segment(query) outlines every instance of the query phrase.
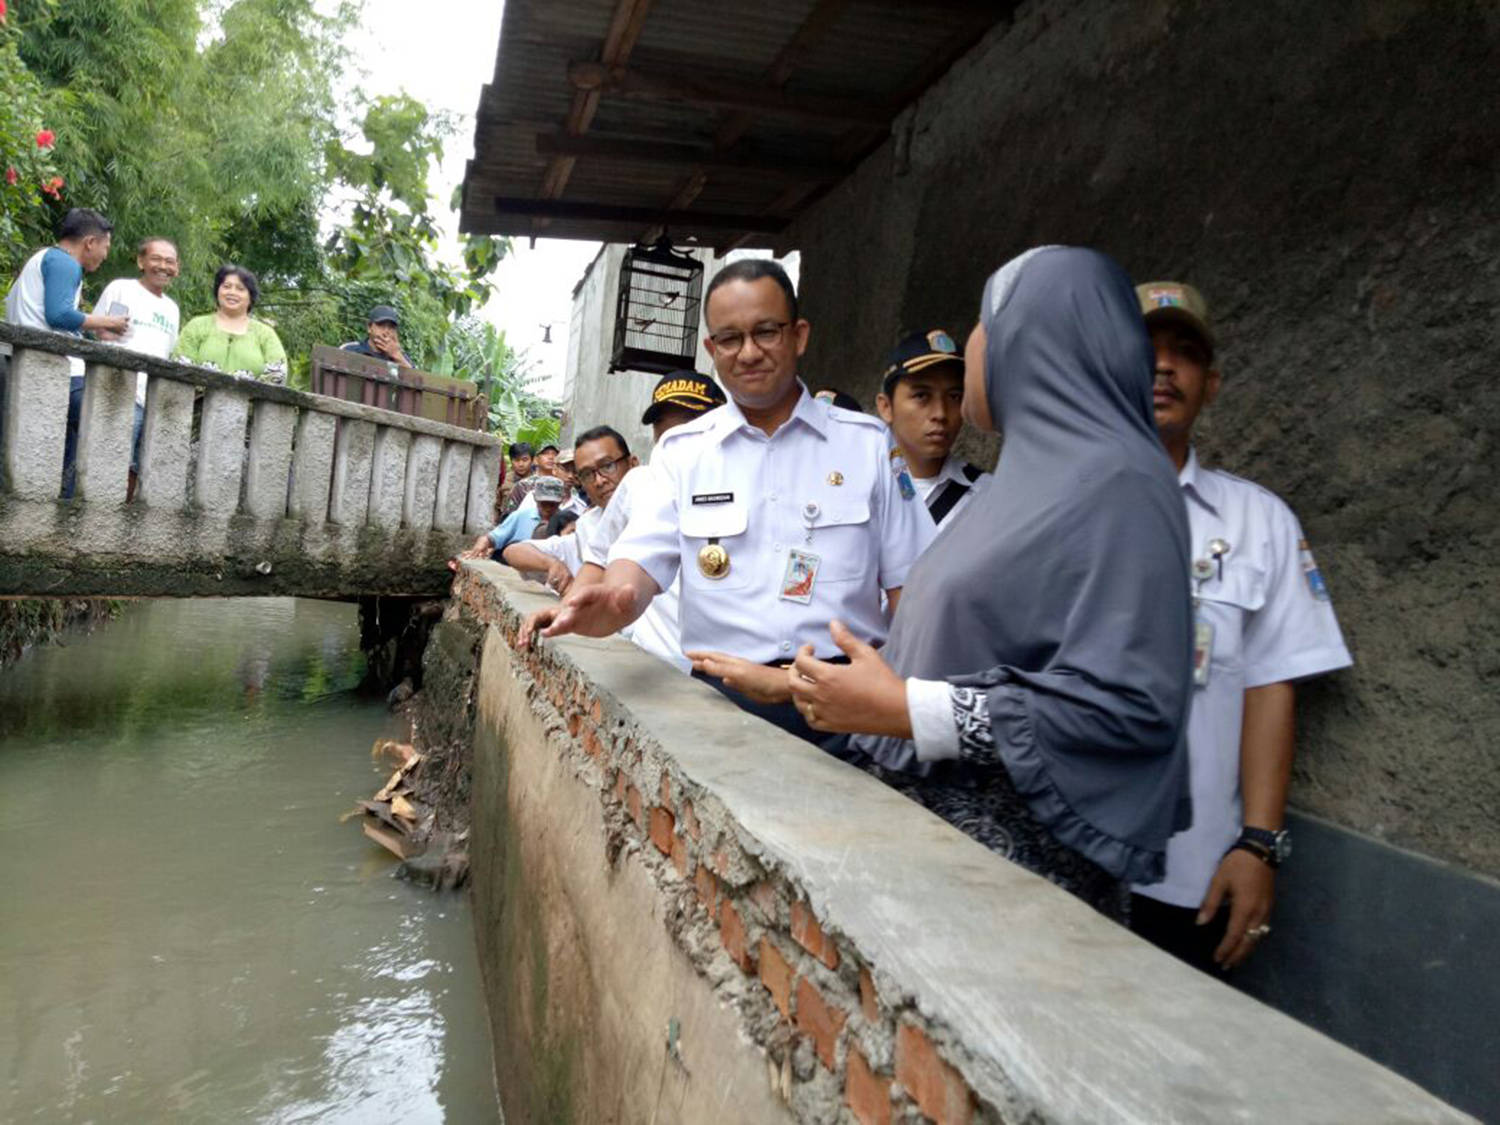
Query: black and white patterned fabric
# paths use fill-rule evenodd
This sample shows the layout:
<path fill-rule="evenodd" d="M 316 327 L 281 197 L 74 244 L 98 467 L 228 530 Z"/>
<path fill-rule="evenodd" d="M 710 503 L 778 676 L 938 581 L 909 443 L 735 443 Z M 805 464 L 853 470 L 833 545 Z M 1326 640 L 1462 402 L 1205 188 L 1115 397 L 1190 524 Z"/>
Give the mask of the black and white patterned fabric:
<path fill-rule="evenodd" d="M 978 688 L 954 687 L 951 692 L 963 759 L 983 770 L 956 781 L 926 778 L 868 766 L 881 779 L 999 855 L 1039 875 L 1086 902 L 1107 917 L 1124 924 L 1128 918 L 1128 887 L 1106 870 L 1056 839 L 1031 813 L 995 752 L 986 691 Z"/>

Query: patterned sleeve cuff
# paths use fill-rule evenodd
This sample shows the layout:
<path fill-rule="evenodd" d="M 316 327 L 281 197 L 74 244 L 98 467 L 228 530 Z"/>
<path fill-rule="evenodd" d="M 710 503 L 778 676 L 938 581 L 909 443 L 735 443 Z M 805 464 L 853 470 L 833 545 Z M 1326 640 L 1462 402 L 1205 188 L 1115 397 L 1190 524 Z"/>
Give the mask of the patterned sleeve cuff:
<path fill-rule="evenodd" d="M 960 748 L 953 707 L 950 701 L 950 686 L 946 681 L 909 678 L 906 682 L 908 711 L 913 733 L 913 741 L 918 759 L 922 761 L 934 761 L 959 757 Z"/>
<path fill-rule="evenodd" d="M 989 706 L 989 694 L 987 688 L 953 686 L 951 690 L 951 716 L 955 726 L 959 757 L 970 763 L 988 766 L 998 765 L 1001 761 L 996 751 Z"/>

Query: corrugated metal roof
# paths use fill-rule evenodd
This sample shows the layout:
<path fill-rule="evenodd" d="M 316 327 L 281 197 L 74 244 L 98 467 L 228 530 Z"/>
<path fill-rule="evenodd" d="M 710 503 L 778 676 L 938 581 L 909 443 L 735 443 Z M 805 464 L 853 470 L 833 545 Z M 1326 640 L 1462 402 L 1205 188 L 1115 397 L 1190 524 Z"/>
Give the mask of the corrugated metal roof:
<path fill-rule="evenodd" d="M 1004 0 L 989 4 L 965 0 L 913 5 L 895 0 L 760 0 L 749 6 L 694 0 L 507 0 L 493 81 L 482 96 L 475 137 L 475 155 L 465 179 L 461 224 L 464 231 L 634 241 L 665 219 L 673 230 L 724 246 L 751 237 L 759 244 L 793 217 L 795 209 L 822 193 L 883 137 L 889 118 L 1015 5 Z M 538 152 L 538 133 L 565 139 L 579 93 L 570 80 L 569 64 L 598 62 L 613 24 L 649 4 L 623 63 L 633 90 L 602 89 L 582 140 L 627 143 L 562 159 Z M 817 114 L 754 104 L 781 91 L 788 99 L 824 100 Z M 711 170 L 682 159 L 681 145 L 718 159 Z M 817 166 L 815 179 L 788 172 L 788 165 Z M 851 120 L 876 110 L 874 121 Z"/>

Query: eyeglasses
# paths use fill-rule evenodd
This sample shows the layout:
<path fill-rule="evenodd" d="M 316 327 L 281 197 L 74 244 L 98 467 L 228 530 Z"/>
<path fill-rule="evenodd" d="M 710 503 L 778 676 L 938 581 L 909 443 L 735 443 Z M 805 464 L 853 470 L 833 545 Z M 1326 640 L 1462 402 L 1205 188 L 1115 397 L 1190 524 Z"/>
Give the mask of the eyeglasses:
<path fill-rule="evenodd" d="M 766 350 L 776 346 L 779 342 L 785 329 L 789 326 L 789 322 L 777 322 L 757 326 L 748 334 L 759 349 Z M 746 333 L 735 331 L 729 331 L 709 336 L 717 350 L 729 355 L 737 354 L 743 347 L 746 339 Z"/>
<path fill-rule="evenodd" d="M 585 486 L 591 486 L 599 475 L 613 479 L 617 470 L 624 464 L 624 458 L 617 458 L 603 461 L 591 468 L 576 471 L 577 479 Z"/>

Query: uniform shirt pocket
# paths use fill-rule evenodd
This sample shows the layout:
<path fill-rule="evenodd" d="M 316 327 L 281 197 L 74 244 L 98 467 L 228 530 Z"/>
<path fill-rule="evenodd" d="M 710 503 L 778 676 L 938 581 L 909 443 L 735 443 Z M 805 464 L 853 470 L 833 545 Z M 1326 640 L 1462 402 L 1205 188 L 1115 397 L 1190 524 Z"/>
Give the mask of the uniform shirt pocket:
<path fill-rule="evenodd" d="M 811 533 L 811 542 L 804 548 L 820 557 L 818 582 L 840 582 L 857 580 L 869 573 L 876 562 L 878 551 L 870 536 L 871 510 L 867 499 L 858 496 L 818 502 L 816 514 L 804 514 L 804 523 Z"/>
<path fill-rule="evenodd" d="M 710 589 L 735 589 L 744 586 L 751 577 L 752 567 L 745 534 L 748 526 L 748 505 L 740 500 L 721 503 L 696 505 L 690 504 L 681 510 L 679 529 L 683 540 L 684 564 L 682 568 L 685 584 Z M 729 572 L 718 579 L 706 577 L 698 566 L 699 553 L 714 540 L 729 554 Z"/>
<path fill-rule="evenodd" d="M 1244 665 L 1243 638 L 1247 618 L 1264 606 L 1266 599 L 1266 575 L 1263 570 L 1248 563 L 1225 559 L 1223 577 L 1212 576 L 1197 586 L 1196 595 L 1199 600 L 1198 615 L 1214 627 L 1211 663 L 1213 669 L 1237 673 Z"/>

